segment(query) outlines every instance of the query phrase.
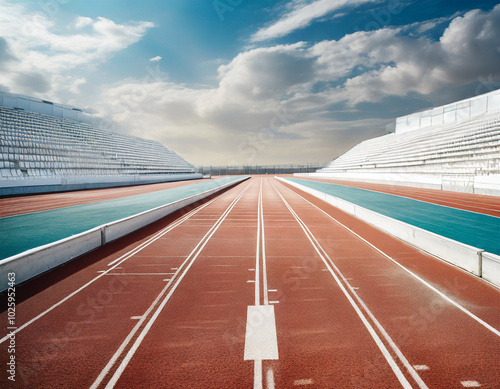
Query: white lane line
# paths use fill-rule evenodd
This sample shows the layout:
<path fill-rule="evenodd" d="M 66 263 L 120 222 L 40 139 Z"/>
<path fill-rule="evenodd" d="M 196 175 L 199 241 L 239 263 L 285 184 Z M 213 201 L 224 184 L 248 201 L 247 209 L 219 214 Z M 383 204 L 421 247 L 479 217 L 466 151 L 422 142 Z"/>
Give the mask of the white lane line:
<path fill-rule="evenodd" d="M 462 386 L 467 387 L 481 387 L 481 384 L 476 381 L 461 381 Z"/>
<path fill-rule="evenodd" d="M 259 194 L 258 201 L 257 223 L 258 221 L 257 228 L 256 253 L 255 279 L 255 306 L 259 306 L 260 304 L 260 246 L 260 242 L 261 234 L 260 230 L 261 226 L 260 219 L 260 208 L 262 192 L 260 188 Z M 261 186 L 262 188 L 262 181 Z"/>
<path fill-rule="evenodd" d="M 261 389 L 263 388 L 262 377 L 262 360 L 255 360 L 254 363 L 254 384 L 253 388 L 256 389 Z"/>
<path fill-rule="evenodd" d="M 272 300 L 268 302 L 270 303 L 268 304 L 277 304 L 280 302 L 276 300 Z"/>
<path fill-rule="evenodd" d="M 409 274 L 447 301 L 492 332 L 496 335 L 500 337 L 500 331 L 496 329 L 450 298 L 416 274 L 411 271 L 387 254 L 346 226 L 323 210 L 300 195 L 289 188 L 281 184 L 282 185 L 291 192 L 322 212 L 328 217 L 363 241 Z"/>
<path fill-rule="evenodd" d="M 172 279 L 163 279 L 163 281 L 170 281 Z"/>
<path fill-rule="evenodd" d="M 138 320 L 142 319 L 143 316 L 133 316 L 132 315 L 131 320 Z"/>
<path fill-rule="evenodd" d="M 252 184 L 251 182 L 231 203 L 217 221 L 205 235 L 179 268 L 178 272 L 165 287 L 150 307 L 144 317 L 138 324 L 142 324 L 148 315 L 171 285 L 173 285 L 169 292 L 158 307 L 145 326 L 107 384 L 105 389 L 110 389 L 114 387 L 132 358 L 163 309 L 205 246 L 237 203 Z M 91 388 L 97 388 L 108 373 L 114 364 L 120 357 L 125 348 L 138 330 L 140 326 L 136 326 L 125 340 L 98 377 Z"/>
<path fill-rule="evenodd" d="M 255 280 L 248 280 L 247 283 L 255 283 Z"/>
<path fill-rule="evenodd" d="M 420 371 L 424 371 L 429 370 L 429 366 L 425 365 L 415 365 L 413 366 L 415 370 Z"/>
<path fill-rule="evenodd" d="M 178 226 L 191 217 L 224 195 L 224 193 L 188 213 L 176 222 L 162 230 L 142 244 L 123 255 L 112 263 L 119 262 L 105 272 L 97 276 L 79 288 L 32 319 L 28 321 L 13 332 L 0 339 L 0 344 L 4 342 L 12 336 L 12 334 L 16 334 L 25 328 L 41 318 L 51 311 L 71 298 L 89 286 L 109 272 L 115 269 L 120 264 L 124 262 L 135 254 Z"/>
<path fill-rule="evenodd" d="M 268 289 L 268 292 L 276 292 L 279 290 L 275 289 Z"/>
<path fill-rule="evenodd" d="M 263 283 L 264 305 L 268 305 L 269 303 L 268 293 L 267 270 L 266 262 L 265 245 L 264 217 L 263 208 L 263 197 L 262 193 L 263 187 L 263 180 L 261 177 L 260 194 L 259 200 L 260 208 L 260 215 L 261 231 L 262 241 L 261 245 L 262 251 L 262 263 Z"/>
<path fill-rule="evenodd" d="M 110 272 L 105 274 L 108 276 L 121 276 L 125 275 L 134 276 L 147 275 L 145 276 L 158 275 L 172 275 L 176 273 L 118 273 Z"/>
<path fill-rule="evenodd" d="M 324 263 L 327 267 L 341 290 L 374 340 L 379 349 L 401 384 L 406 389 L 412 389 L 412 387 L 408 381 L 392 356 L 387 349 L 382 341 L 361 310 L 347 291 L 337 275 L 330 266 L 327 260 L 318 247 L 315 242 L 321 247 L 305 224 L 295 212 L 277 189 L 272 185 L 284 203 L 301 227 L 314 248 Z M 419 383 L 420 388 L 428 388 L 422 381 L 423 386 Z M 411 370 L 414 369 L 410 366 Z"/>

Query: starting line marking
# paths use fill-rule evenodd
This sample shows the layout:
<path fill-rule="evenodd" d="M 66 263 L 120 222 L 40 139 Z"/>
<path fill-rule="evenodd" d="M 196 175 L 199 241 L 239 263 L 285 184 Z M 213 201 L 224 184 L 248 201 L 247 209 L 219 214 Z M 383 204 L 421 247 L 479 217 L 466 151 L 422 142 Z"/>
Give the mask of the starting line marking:
<path fill-rule="evenodd" d="M 261 305 L 259 306 L 247 306 L 247 318 L 245 338 L 244 360 L 278 360 L 278 350 L 274 308 L 272 305 Z"/>

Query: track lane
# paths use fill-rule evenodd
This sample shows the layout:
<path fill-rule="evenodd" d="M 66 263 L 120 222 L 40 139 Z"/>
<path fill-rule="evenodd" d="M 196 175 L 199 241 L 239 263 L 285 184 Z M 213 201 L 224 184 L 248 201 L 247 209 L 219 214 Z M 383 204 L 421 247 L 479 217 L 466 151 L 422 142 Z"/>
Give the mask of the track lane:
<path fill-rule="evenodd" d="M 208 230 L 213 223 L 188 220 L 175 229 L 169 232 L 169 238 L 162 237 L 140 252 L 142 257 L 133 257 L 113 268 L 107 266 L 111 258 L 104 258 L 97 263 L 107 274 L 102 275 L 89 286 L 48 313 L 16 335 L 17 341 L 17 361 L 21 367 L 18 373 L 18 387 L 41 387 L 66 386 L 69 382 L 78 387 L 89 387 L 123 340 L 137 322 L 136 317 L 142 315 L 166 283 L 165 279 L 171 275 L 150 273 L 173 273 L 172 268 L 178 268 L 189 253 L 190 246 L 198 244 L 201 230 Z M 242 190 L 240 186 L 226 192 L 200 212 L 204 219 L 208 219 L 224 211 L 237 194 Z M 183 239 L 183 246 L 171 244 L 176 240 Z M 17 311 L 24 312 L 23 306 L 19 303 Z M 85 355 L 85 364 L 81 364 L 81 355 Z M 2 360 L 7 357 L 3 354 L 6 349 L 2 348 Z M 141 267 L 143 275 L 136 275 Z M 161 252 L 161 261 L 157 260 Z M 90 270 L 85 268 L 84 274 Z"/>
<path fill-rule="evenodd" d="M 334 282 L 319 254 L 309 240 L 304 231 L 273 187 L 268 183 L 269 188 L 268 201 L 273 201 L 273 210 L 279 210 L 270 216 L 266 229 L 271 237 L 267 240 L 269 264 L 270 285 L 276 286 L 280 302 L 276 306 L 276 317 L 280 346 L 280 362 L 267 363 L 274 366 L 277 387 L 290 387 L 296 385 L 312 385 L 312 387 L 356 387 L 364 373 L 359 361 L 365 359 L 378 361 L 377 374 L 373 376 L 372 387 L 398 388 L 402 387 L 411 388 L 404 373 L 382 343 L 370 324 L 356 306 L 352 305 L 342 288 Z"/>
<path fill-rule="evenodd" d="M 496 366 L 496 358 L 500 349 L 499 337 L 469 317 L 368 245 L 364 244 L 351 233 L 334 222 L 321 212 L 313 212 L 310 205 L 295 194 L 293 190 L 286 190 L 283 185 L 283 194 L 307 225 L 344 275 L 353 292 L 364 302 L 402 350 L 412 365 L 423 369 L 421 372 L 425 382 L 430 387 L 461 387 L 461 381 L 476 381 L 486 387 L 494 387 L 500 380 Z M 433 269 L 439 271 L 440 276 L 448 278 L 463 272 L 446 266 L 438 266 Z M 433 260 L 415 250 L 412 262 Z M 498 315 L 498 292 L 491 288 L 490 296 L 496 294 L 497 298 L 492 311 Z M 373 384 L 370 378 L 366 383 L 370 388 Z M 474 281 L 471 276 L 469 280 L 474 285 Z"/>
<path fill-rule="evenodd" d="M 486 329 L 482 334 L 475 322 L 453 307 L 443 304 L 442 299 L 381 254 L 342 227 L 312 205 L 270 178 L 262 178 L 262 232 L 259 236 L 259 189 L 261 178 L 254 179 L 229 191 L 220 199 L 117 267 L 86 290 L 21 332 L 17 340 L 26 358 L 18 361 L 34 371 L 29 381 L 37 387 L 71 386 L 90 387 L 150 306 L 172 272 L 182 271 L 182 263 L 199 241 L 246 185 L 252 185 L 231 211 L 202 251 L 155 320 L 118 380 L 115 387 L 255 387 L 254 363 L 243 359 L 247 306 L 254 305 L 257 283 L 259 288 L 259 304 L 271 303 L 275 308 L 280 359 L 262 361 L 260 374 L 263 387 L 402 387 L 400 382 L 334 279 L 317 251 L 272 186 L 272 182 L 346 277 L 341 283 L 354 301 L 358 295 L 394 341 L 428 387 L 463 387 L 461 381 L 478 381 L 486 388 L 500 378 L 493 374 L 483 379 L 488 372 L 495 371 L 495 356 L 500 352 Z M 327 211 L 382 248 L 403 264 L 492 325 L 498 323 L 498 291 L 468 275 L 345 215 L 329 206 L 324 206 Z M 70 289 L 71 282 L 80 279 L 80 284 L 102 271 L 127 251 L 121 246 L 119 252 L 106 256 L 28 299 L 18 306 L 37 308 L 38 303 L 44 307 L 57 290 Z M 412 387 L 418 387 L 372 318 L 365 315 Z M 105 387 L 136 339 L 146 320 L 118 357 L 99 387 Z M 131 244 L 130 249 L 148 240 L 148 235 Z M 111 292 L 112 300 L 105 304 L 105 300 Z"/>
<path fill-rule="evenodd" d="M 110 381 L 106 387 L 177 387 L 251 387 L 253 383 L 253 364 L 243 359 L 243 350 L 246 310 L 254 295 L 252 280 L 255 256 L 257 221 L 256 214 L 259 186 L 253 179 L 253 184 L 231 211 L 203 249 L 173 296 L 158 313 L 156 321 L 152 324 L 122 371 Z M 146 370 L 155 374 L 143 374 Z"/>

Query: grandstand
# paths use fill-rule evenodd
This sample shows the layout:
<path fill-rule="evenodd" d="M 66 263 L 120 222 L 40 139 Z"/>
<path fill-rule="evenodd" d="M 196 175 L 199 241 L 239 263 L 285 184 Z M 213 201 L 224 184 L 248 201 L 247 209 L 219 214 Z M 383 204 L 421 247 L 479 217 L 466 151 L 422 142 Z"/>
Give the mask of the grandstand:
<path fill-rule="evenodd" d="M 91 124 L 93 120 L 92 116 L 81 110 L 29 97 L 0 92 L 0 195 L 48 192 L 77 189 L 128 185 L 201 178 L 193 166 L 158 142 L 111 132 Z"/>
<path fill-rule="evenodd" d="M 500 89 L 480 96 L 398 118 L 395 125 L 395 132 L 376 138 L 363 141 L 327 165 L 327 166 L 307 176 L 356 181 L 383 183 L 500 196 Z"/>

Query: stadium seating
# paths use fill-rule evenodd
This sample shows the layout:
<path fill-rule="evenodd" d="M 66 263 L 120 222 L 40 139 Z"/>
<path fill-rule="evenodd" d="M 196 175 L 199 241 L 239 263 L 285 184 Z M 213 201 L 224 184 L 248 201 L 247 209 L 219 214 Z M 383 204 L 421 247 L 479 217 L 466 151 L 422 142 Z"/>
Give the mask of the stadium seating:
<path fill-rule="evenodd" d="M 376 138 L 365 140 L 314 173 L 297 175 L 323 178 L 402 185 L 500 196 L 500 89 L 468 99 L 398 118 L 394 126 L 395 132 Z"/>
<path fill-rule="evenodd" d="M 91 187 L 90 182 L 99 182 L 99 186 L 106 186 L 106 182 L 134 183 L 172 180 L 202 177 L 195 172 L 195 168 L 175 153 L 167 149 L 158 142 L 119 134 L 104 130 L 85 123 L 44 114 L 0 106 L 0 177 L 2 181 L 1 188 L 40 185 L 45 183 L 64 182 L 60 180 L 69 179 L 76 183 L 82 183 L 86 187 Z M 1 190 L 0 194 L 12 194 L 17 192 Z M 44 192 L 49 188 L 43 187 Z"/>
<path fill-rule="evenodd" d="M 500 115 L 496 113 L 481 116 L 461 123 L 444 126 L 436 126 L 398 134 L 394 133 L 362 142 L 318 171 L 318 173 L 328 173 L 354 171 L 361 172 L 369 172 L 375 169 L 379 172 L 438 174 L 445 172 L 449 174 L 487 174 L 500 172 Z"/>

